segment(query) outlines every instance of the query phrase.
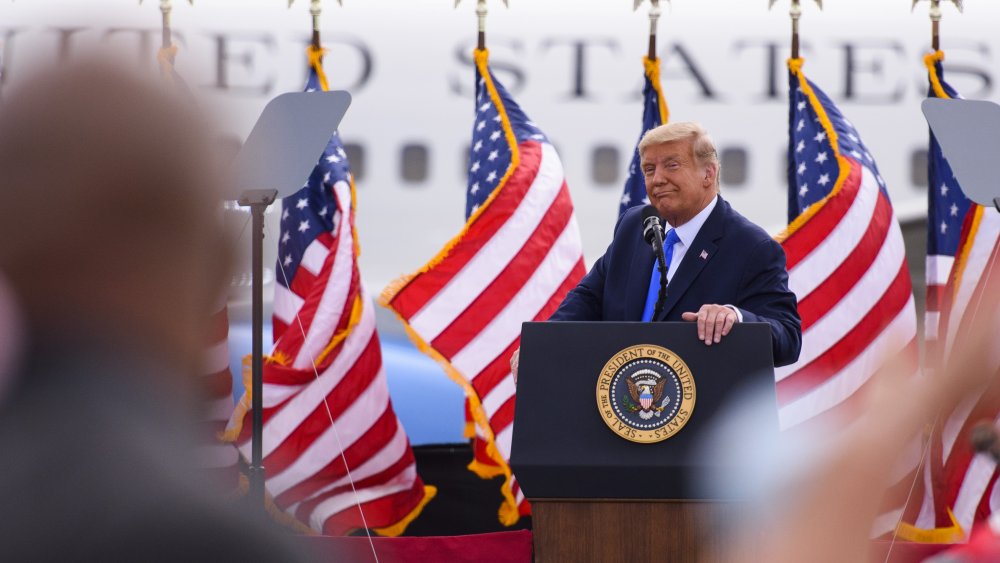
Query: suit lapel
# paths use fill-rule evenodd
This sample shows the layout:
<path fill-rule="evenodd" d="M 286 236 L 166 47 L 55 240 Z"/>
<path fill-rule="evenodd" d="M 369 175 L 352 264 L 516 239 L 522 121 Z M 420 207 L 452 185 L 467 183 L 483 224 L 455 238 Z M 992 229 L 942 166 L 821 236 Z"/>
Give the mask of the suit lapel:
<path fill-rule="evenodd" d="M 728 213 L 729 205 L 719 196 L 717 204 L 696 236 L 691 246 L 685 253 L 683 260 L 668 285 L 666 297 L 663 310 L 657 320 L 665 319 L 690 287 L 702 270 L 714 256 L 718 248 L 715 242 L 722 237 L 724 230 L 725 218 Z"/>

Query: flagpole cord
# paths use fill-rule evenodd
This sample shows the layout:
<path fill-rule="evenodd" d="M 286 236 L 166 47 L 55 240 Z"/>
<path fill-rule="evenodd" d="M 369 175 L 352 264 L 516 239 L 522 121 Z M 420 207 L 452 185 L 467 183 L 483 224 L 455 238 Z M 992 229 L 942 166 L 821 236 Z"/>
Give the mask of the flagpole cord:
<path fill-rule="evenodd" d="M 368 524 L 357 489 L 356 484 L 346 457 L 346 452 L 330 407 L 328 397 L 323 396 L 323 404 L 340 453 L 340 458 L 343 463 L 346 475 L 352 491 L 357 509 L 362 521 L 363 530 L 376 563 L 380 563 L 372 536 L 372 532 Z M 310 353 L 309 358 L 315 381 L 321 380 L 318 370 L 319 362 L 315 356 Z M 294 320 L 304 341 L 308 337 L 298 310 Z M 283 264 L 280 260 L 276 263 L 287 288 L 290 287 L 290 280 Z M 341 221 L 349 221 L 344 216 L 342 211 Z M 311 522 L 307 522 L 306 525 L 311 527 Z M 346 236 L 343 232 L 338 236 Z M 349 229 L 354 229 L 353 224 Z"/>

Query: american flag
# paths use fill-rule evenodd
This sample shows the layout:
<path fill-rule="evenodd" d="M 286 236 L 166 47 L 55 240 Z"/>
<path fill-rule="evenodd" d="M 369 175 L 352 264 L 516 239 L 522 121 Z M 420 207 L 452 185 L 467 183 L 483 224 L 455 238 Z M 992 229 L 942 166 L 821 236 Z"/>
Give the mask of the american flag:
<path fill-rule="evenodd" d="M 267 472 L 266 488 L 277 506 L 320 533 L 337 536 L 364 527 L 385 535 L 398 535 L 434 495 L 434 487 L 425 487 L 418 474 L 408 438 L 392 407 L 383 368 L 373 306 L 361 282 L 357 261 L 358 248 L 355 224 L 355 193 L 349 166 L 339 135 L 335 133 L 303 189 L 282 200 L 273 323 L 276 346 L 264 365 L 263 462 Z M 250 458 L 249 396 L 245 394 L 232 418 L 230 433 L 245 457 Z M 314 52 L 307 91 L 319 90 L 325 84 L 318 56 Z"/>
<path fill-rule="evenodd" d="M 488 69 L 488 51 L 478 49 L 474 54 L 476 65 L 476 99 L 467 189 L 467 223 L 461 232 L 430 262 L 414 274 L 404 277 L 384 290 L 381 302 L 399 315 L 418 347 L 439 361 L 451 377 L 465 389 L 474 420 L 506 477 L 502 492 L 505 498 L 500 510 L 501 523 L 512 524 L 529 509 L 509 467 L 515 388 L 508 361 L 518 345 L 522 321 L 546 320 L 584 273 L 581 241 L 560 159 L 544 134 L 532 123 Z"/>
<path fill-rule="evenodd" d="M 996 296 L 999 273 L 992 272 L 997 260 L 1000 231 L 1000 215 L 993 208 L 985 208 L 970 201 L 959 186 L 933 135 L 931 134 L 929 152 L 928 250 L 927 265 L 927 310 L 925 325 L 929 363 L 946 376 L 949 365 L 955 364 L 950 357 L 954 345 L 969 329 L 977 314 L 984 314 L 984 296 Z M 972 426 L 983 420 L 997 420 L 1000 415 L 1000 404 L 995 403 L 996 393 L 987 392 L 977 399 L 965 402 L 939 420 L 932 433 L 925 479 L 931 486 L 925 488 L 919 512 L 912 519 L 915 529 L 911 533 L 917 539 L 940 542 L 953 541 L 1000 507 L 1000 490 L 996 486 L 998 474 L 996 464 L 985 455 L 975 455 L 969 437 Z M 938 51 L 924 57 L 930 84 L 928 96 L 947 99 L 958 98 L 957 92 L 944 81 L 942 63 L 945 53 Z M 1000 365 L 993 365 L 988 368 L 997 371 Z"/>
<path fill-rule="evenodd" d="M 644 73 L 642 131 L 639 137 L 639 141 L 650 130 L 667 122 L 669 115 L 667 106 L 661 89 L 660 78 L 660 59 L 651 60 L 647 57 L 643 57 Z M 637 145 L 628 168 L 628 173 L 619 207 L 619 217 L 632 207 L 649 203 L 645 187 L 644 177 L 639 168 L 640 157 Z"/>
<path fill-rule="evenodd" d="M 947 526 L 951 519 L 950 510 L 959 526 L 967 532 L 978 522 L 1000 509 L 1000 490 L 997 486 L 997 464 L 987 456 L 973 453 L 970 435 L 973 426 L 982 421 L 993 421 L 994 425 L 1000 424 L 1000 389 L 1000 377 L 996 377 L 993 387 L 978 397 L 961 404 L 939 423 L 932 436 L 931 460 L 933 469 L 935 526 Z M 994 209 L 972 204 L 964 221 L 958 257 L 946 287 L 942 312 L 941 334 L 944 338 L 945 375 L 949 365 L 956 365 L 955 359 L 948 359 L 957 342 L 970 333 L 977 315 L 996 315 L 996 301 L 1000 289 L 1000 214 Z M 987 361 L 992 363 L 985 367 L 1000 376 L 1000 357 L 994 353 Z M 1000 328 L 994 321 L 993 330 Z"/>
<path fill-rule="evenodd" d="M 924 329 L 929 351 L 928 358 L 936 358 L 936 350 L 932 352 L 939 335 L 942 297 L 960 244 L 963 221 L 972 203 L 963 193 L 933 134 L 930 134 L 928 164 L 928 230 L 926 271 L 927 293 Z M 939 51 L 926 57 L 925 62 L 928 68 L 929 84 L 928 97 L 951 99 L 959 98 L 957 92 L 944 81 L 942 65 L 943 53 Z"/>
<path fill-rule="evenodd" d="M 470 400 L 466 397 L 465 404 L 465 419 L 466 423 L 463 435 L 471 440 L 472 450 L 472 461 L 467 465 L 468 469 L 483 479 L 491 479 L 505 474 L 503 460 L 498 461 L 494 453 L 495 449 L 490 447 L 490 440 L 483 431 L 475 422 Z"/>
<path fill-rule="evenodd" d="M 775 370 L 782 427 L 791 427 L 823 414 L 835 415 L 866 383 L 887 358 L 916 350 L 916 316 L 902 237 L 886 188 L 873 158 L 856 131 L 828 97 L 803 75 L 800 60 L 790 61 L 790 104 L 788 227 L 779 237 L 786 253 L 790 288 L 795 292 L 802 321 L 803 343 L 798 363 Z"/>
<path fill-rule="evenodd" d="M 786 253 L 790 288 L 796 293 L 804 338 L 798 362 L 775 370 L 781 427 L 849 420 L 866 385 L 882 368 L 899 367 L 899 357 L 912 362 L 915 374 L 917 353 L 916 314 L 902 236 L 885 185 L 874 159 L 853 126 L 820 89 L 802 73 L 802 58 L 789 61 L 790 85 L 788 228 L 778 237 Z M 893 473 L 887 504 L 873 527 L 873 536 L 894 530 L 919 466 L 920 442 L 915 439 Z"/>

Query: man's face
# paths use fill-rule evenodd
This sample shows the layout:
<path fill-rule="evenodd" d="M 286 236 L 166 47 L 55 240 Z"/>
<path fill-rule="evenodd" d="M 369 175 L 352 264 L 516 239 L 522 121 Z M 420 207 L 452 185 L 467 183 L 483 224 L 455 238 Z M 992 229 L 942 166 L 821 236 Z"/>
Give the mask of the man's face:
<path fill-rule="evenodd" d="M 665 219 L 674 227 L 679 226 L 692 218 L 706 206 L 715 194 L 715 169 L 712 165 L 701 166 L 694 160 L 692 148 L 692 139 L 684 139 L 646 147 L 641 157 L 641 167 L 644 176 L 647 194 L 650 202 Z"/>

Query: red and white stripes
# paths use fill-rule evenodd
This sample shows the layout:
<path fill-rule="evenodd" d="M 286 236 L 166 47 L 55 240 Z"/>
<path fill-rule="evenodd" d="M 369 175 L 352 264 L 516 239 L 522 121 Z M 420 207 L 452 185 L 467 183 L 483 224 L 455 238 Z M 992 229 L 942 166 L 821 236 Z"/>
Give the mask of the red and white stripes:
<path fill-rule="evenodd" d="M 888 360 L 904 353 L 916 356 L 916 317 L 902 236 L 890 203 L 870 170 L 855 160 L 843 158 L 852 167 L 841 189 L 824 202 L 819 210 L 783 240 L 788 262 L 790 286 L 798 298 L 803 331 L 803 346 L 798 363 L 775 370 L 782 428 L 789 428 L 821 415 L 834 417 L 841 408 L 849 408 L 850 400 Z"/>
<path fill-rule="evenodd" d="M 521 322 L 547 319 L 584 273 L 580 236 L 560 160 L 551 144 L 527 141 L 518 145 L 520 164 L 485 207 L 435 260 L 408 280 L 400 289 L 389 288 L 381 300 L 401 317 L 420 346 L 445 365 L 447 372 L 466 389 L 479 430 L 491 442 L 508 477 L 515 394 L 515 388 L 508 361 L 519 344 Z M 511 524 L 524 509 L 524 496 L 513 477 L 508 479 L 504 493 L 508 501 L 501 510 L 501 519 Z"/>
<path fill-rule="evenodd" d="M 957 338 L 967 331 L 984 304 L 989 304 L 989 297 L 997 298 L 984 293 L 989 285 L 995 283 L 994 276 L 1000 275 L 996 254 L 998 241 L 1000 237 L 1000 214 L 995 209 L 974 205 L 970 209 L 957 256 L 959 263 L 951 272 L 945 305 L 942 311 L 946 318 L 944 327 L 945 347 L 944 352 L 946 356 L 952 352 Z"/>
<path fill-rule="evenodd" d="M 303 523 L 324 534 L 335 535 L 366 527 L 387 535 L 398 535 L 434 494 L 433 488 L 425 488 L 417 475 L 414 457 L 405 433 L 392 408 L 383 368 L 373 306 L 362 286 L 357 266 L 352 185 L 342 180 L 333 186 L 338 208 L 332 231 L 320 235 L 308 245 L 297 272 L 278 272 L 293 279 L 289 290 L 277 285 L 274 307 L 276 348 L 264 367 L 262 448 L 267 476 L 266 487 L 277 505 Z M 230 433 L 247 459 L 251 453 L 250 426 L 244 423 L 248 398 L 244 398 L 231 423 Z"/>
<path fill-rule="evenodd" d="M 993 420 L 995 425 L 1000 423 L 1000 385 L 998 381 L 981 395 L 964 401 L 943 419 L 933 437 L 932 450 L 935 454 L 927 479 L 932 485 L 914 525 L 920 528 L 944 527 L 950 524 L 949 508 L 964 532 L 968 534 L 975 523 L 987 517 L 997 508 L 1000 492 L 996 486 L 998 475 L 996 463 L 990 457 L 973 452 L 969 436 L 972 428 L 979 422 Z M 942 376 L 947 376 L 949 366 L 955 365 L 957 358 L 952 357 L 958 342 L 971 336 L 972 330 L 1000 330 L 1000 321 L 997 317 L 997 300 L 1000 295 L 1000 215 L 994 209 L 973 205 L 968 212 L 954 266 L 942 294 L 940 343 L 945 360 Z M 1000 376 L 1000 354 L 994 350 L 983 368 Z"/>
<path fill-rule="evenodd" d="M 948 278 L 955 260 L 953 256 L 945 255 L 928 255 L 926 262 L 926 305 L 924 321 L 925 331 L 925 339 L 928 343 L 937 341 L 939 337 L 940 309 Z"/>

